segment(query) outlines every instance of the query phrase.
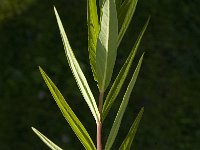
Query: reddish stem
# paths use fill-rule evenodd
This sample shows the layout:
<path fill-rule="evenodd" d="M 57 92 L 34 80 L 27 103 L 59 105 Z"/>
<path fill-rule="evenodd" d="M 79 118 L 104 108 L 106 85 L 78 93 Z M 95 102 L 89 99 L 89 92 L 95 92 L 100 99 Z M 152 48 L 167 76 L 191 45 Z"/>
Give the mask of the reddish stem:
<path fill-rule="evenodd" d="M 104 92 L 100 92 L 99 97 L 99 106 L 98 110 L 99 109 L 100 116 L 100 120 L 101 121 L 97 122 L 97 150 L 102 150 L 102 114 L 103 100 Z"/>

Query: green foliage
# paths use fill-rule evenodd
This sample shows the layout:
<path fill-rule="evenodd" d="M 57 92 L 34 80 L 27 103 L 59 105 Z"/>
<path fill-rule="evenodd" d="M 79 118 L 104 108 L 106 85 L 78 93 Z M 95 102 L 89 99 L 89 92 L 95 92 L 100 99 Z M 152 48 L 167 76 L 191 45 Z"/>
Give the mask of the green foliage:
<path fill-rule="evenodd" d="M 58 89 L 55 85 L 51 80 L 41 68 L 39 68 L 42 76 L 48 87 L 57 104 L 66 120 L 67 120 L 69 124 L 79 139 L 85 148 L 89 150 L 94 150 L 95 148 L 94 144 L 85 128 L 80 121 L 76 116 L 70 107 L 67 103 L 62 95 Z"/>
<path fill-rule="evenodd" d="M 61 35 L 65 50 L 66 55 L 68 60 L 69 65 L 74 76 L 82 94 L 86 101 L 97 123 L 100 119 L 100 115 L 93 95 L 90 89 L 86 79 L 77 61 L 71 48 L 69 44 L 68 39 L 65 33 L 64 29 L 62 25 L 62 23 L 57 12 L 55 8 L 54 8 L 57 20 Z"/>
<path fill-rule="evenodd" d="M 132 143 L 133 140 L 135 136 L 138 126 L 143 114 L 144 110 L 144 108 L 141 108 L 141 109 L 132 125 L 126 137 L 120 147 L 119 150 L 130 150 Z"/>
<path fill-rule="evenodd" d="M 32 129 L 38 136 L 47 146 L 53 150 L 63 150 L 51 141 L 49 139 L 36 129 L 32 127 Z"/>
<path fill-rule="evenodd" d="M 112 86 L 108 94 L 104 103 L 103 109 L 103 113 L 102 116 L 103 120 L 105 119 L 109 111 L 118 95 L 127 76 L 129 71 L 134 58 L 140 43 L 144 33 L 146 29 L 149 22 L 149 18 L 143 28 L 139 36 L 130 53 L 127 59 L 121 69 Z"/>
<path fill-rule="evenodd" d="M 119 10 L 119 9 L 121 6 L 123 0 L 117 0 L 115 1 L 117 10 Z"/>
<path fill-rule="evenodd" d="M 118 13 L 118 14 L 119 30 L 120 28 L 119 32 L 118 43 L 118 47 L 120 43 L 129 25 L 131 21 L 136 8 L 137 2 L 139 0 L 125 0 L 119 8 Z"/>
<path fill-rule="evenodd" d="M 97 77 L 99 89 L 102 92 L 104 92 L 108 86 L 110 82 L 112 75 L 113 70 L 116 58 L 117 52 L 117 48 L 116 46 L 118 34 L 118 28 L 117 13 L 115 4 L 115 0 L 106 0 L 101 10 L 102 13 L 100 27 L 100 31 L 99 36 L 97 42 L 96 62 L 96 67 Z"/>
<path fill-rule="evenodd" d="M 57 21 L 64 47 L 68 63 L 80 90 L 94 117 L 97 125 L 97 147 L 95 147 L 93 142 L 85 128 L 76 116 L 56 86 L 41 68 L 39 68 L 43 78 L 63 115 L 85 148 L 89 150 L 102 150 L 102 122 L 102 115 L 105 120 L 105 114 L 107 115 L 122 86 L 125 79 L 131 66 L 132 62 L 149 21 L 149 18 L 145 25 L 134 46 L 133 47 L 131 52 L 115 81 L 108 95 L 115 95 L 113 96 L 108 96 L 105 106 L 106 110 L 102 111 L 104 97 L 103 96 L 105 91 L 109 85 L 112 75 L 116 59 L 118 46 L 129 24 L 136 6 L 136 2 L 130 3 L 129 5 L 129 1 L 124 1 L 123 3 L 116 7 L 115 0 L 106 0 L 100 3 L 100 13 L 101 11 L 100 21 L 98 21 L 97 9 L 95 5 L 95 1 L 87 1 L 88 27 L 88 41 L 90 57 L 90 62 L 93 73 L 94 79 L 98 81 L 99 93 L 99 108 L 97 108 L 96 102 L 81 68 L 72 50 L 58 13 L 55 7 L 54 8 Z M 105 150 L 109 150 L 111 149 L 119 130 L 120 125 L 129 101 L 130 97 L 132 91 L 139 73 L 143 58 L 144 53 L 140 59 L 133 75 L 125 93 L 122 101 L 113 124 L 105 146 Z M 130 130 L 128 136 L 123 143 L 122 147 L 130 147 L 141 118 L 141 113 L 139 113 L 139 117 L 137 117 Z M 34 128 L 33 131 L 53 150 L 60 149 L 47 138 Z M 121 29 L 118 36 L 118 21 Z M 117 12 L 117 7 L 119 7 L 119 11 Z M 116 92 L 113 90 L 119 88 Z"/>
<path fill-rule="evenodd" d="M 99 32 L 99 26 L 97 10 L 96 5 L 96 0 L 87 0 L 87 16 L 88 32 L 88 43 L 89 55 L 91 68 L 93 72 L 94 79 L 97 81 L 96 68 L 96 45 Z"/>
<path fill-rule="evenodd" d="M 111 149 L 112 146 L 114 142 L 118 132 L 119 128 L 121 124 L 122 118 L 123 116 L 129 101 L 130 96 L 135 83 L 140 69 L 143 58 L 143 55 L 142 55 L 137 66 L 130 82 L 125 93 L 119 109 L 117 113 L 117 115 L 112 126 L 110 133 L 107 140 L 105 148 L 106 150 Z"/>
<path fill-rule="evenodd" d="M 0 22 L 0 60 L 1 64 L 0 69 L 0 99 L 1 103 L 0 108 L 0 145 L 2 150 L 19 149 L 24 150 L 46 150 L 50 149 L 35 136 L 30 128 L 32 125 L 44 133 L 54 142 L 62 148 L 71 150 L 77 150 L 84 149 L 82 145 L 64 119 L 42 79 L 37 66 L 41 65 L 52 79 L 68 102 L 73 110 L 86 128 L 90 134 L 91 138 L 95 140 L 96 131 L 94 129 L 95 122 L 80 92 L 79 91 L 70 69 L 67 65 L 55 18 L 52 9 L 52 5 L 56 5 L 65 27 L 71 45 L 89 84 L 95 98 L 97 97 L 96 82 L 93 82 L 92 72 L 89 66 L 87 46 L 86 0 L 61 0 L 52 2 L 47 0 L 33 2 L 29 5 L 24 5 L 25 9 L 6 18 Z M 166 150 L 191 150 L 199 150 L 199 142 L 200 136 L 199 132 L 200 120 L 196 119 L 200 114 L 199 104 L 200 94 L 199 62 L 200 58 L 199 43 L 199 12 L 200 0 L 195 0 L 191 2 L 175 0 L 173 1 L 164 0 L 159 2 L 155 0 L 148 1 L 144 0 L 139 2 L 134 16 L 118 50 L 117 58 L 113 75 L 114 78 L 119 72 L 120 68 L 126 60 L 141 28 L 148 14 L 152 15 L 151 21 L 139 48 L 130 72 L 134 70 L 135 63 L 143 50 L 146 51 L 141 70 L 122 121 L 125 125 L 122 123 L 115 142 L 112 149 L 118 149 L 118 148 L 128 132 L 131 123 L 139 111 L 141 106 L 145 106 L 145 112 L 136 137 L 135 138 L 131 149 Z M 103 134 L 106 138 L 123 95 L 121 95 L 125 92 L 120 92 L 104 122 Z M 14 3 L 25 3 L 25 1 L 9 0 Z M 125 80 L 124 86 L 121 90 L 123 91 L 130 80 Z M 126 78 L 130 79 L 131 72 Z M 12 11 L 17 10 L 11 7 Z"/>

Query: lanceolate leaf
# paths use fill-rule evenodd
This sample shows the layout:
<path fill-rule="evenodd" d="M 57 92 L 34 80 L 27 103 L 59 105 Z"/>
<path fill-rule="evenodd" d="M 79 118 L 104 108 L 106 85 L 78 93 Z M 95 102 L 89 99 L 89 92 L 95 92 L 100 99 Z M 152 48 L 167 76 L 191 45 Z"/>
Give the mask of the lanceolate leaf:
<path fill-rule="evenodd" d="M 104 120 L 106 117 L 115 100 L 119 93 L 130 69 L 132 63 L 138 48 L 144 33 L 147 27 L 150 18 L 148 18 L 148 19 L 142 30 L 129 55 L 126 61 L 120 71 L 111 88 L 108 94 L 104 103 L 103 110 L 103 114 L 102 119 Z"/>
<path fill-rule="evenodd" d="M 101 20 L 99 38 L 98 36 L 97 44 L 96 65 L 96 69 L 98 82 L 99 90 L 104 92 L 109 84 L 111 79 L 114 66 L 116 58 L 117 52 L 117 44 L 116 46 L 118 35 L 118 25 L 116 8 L 115 4 L 115 0 L 106 0 L 101 10 L 102 12 Z"/>
<path fill-rule="evenodd" d="M 80 121 L 76 116 L 73 111 L 67 103 L 62 95 L 58 89 L 55 85 L 47 75 L 42 69 L 43 68 L 39 68 L 43 78 L 47 85 L 52 95 L 61 111 L 63 115 L 68 122 L 71 127 L 83 145 L 86 149 L 92 150 L 96 149 L 93 142 L 85 128 Z"/>
<path fill-rule="evenodd" d="M 138 0 L 125 0 L 120 8 L 118 13 L 119 29 L 120 29 L 118 39 L 118 44 L 117 44 L 119 47 L 119 43 L 120 44 L 123 37 L 131 21 L 133 15 L 135 11 L 137 3 Z"/>
<path fill-rule="evenodd" d="M 132 143 L 132 142 L 134 138 L 139 124 L 143 114 L 144 110 L 144 108 L 141 108 L 141 109 L 132 125 L 128 133 L 128 134 L 123 142 L 120 147 L 119 150 L 130 150 Z"/>
<path fill-rule="evenodd" d="M 97 81 L 96 72 L 96 47 L 97 39 L 99 31 L 99 27 L 97 11 L 96 4 L 96 0 L 87 0 L 87 16 L 88 32 L 88 46 L 89 52 L 90 64 L 92 69 L 93 75 L 95 80 Z"/>
<path fill-rule="evenodd" d="M 116 117 L 113 124 L 109 135 L 107 140 L 105 148 L 106 150 L 110 150 L 114 142 L 118 132 L 121 122 L 122 119 L 125 111 L 128 104 L 131 93 L 137 78 L 141 65 L 143 59 L 143 55 L 142 55 L 137 66 L 130 82 L 124 96 L 121 104 Z"/>
<path fill-rule="evenodd" d="M 68 41 L 68 39 L 63 27 L 62 23 L 58 14 L 56 10 L 56 8 L 54 8 L 55 13 L 57 20 L 60 31 L 64 46 L 66 55 L 68 60 L 69 65 L 72 71 L 78 85 L 81 92 L 89 107 L 96 121 L 96 122 L 100 121 L 100 116 L 95 100 L 93 95 L 90 89 L 86 79 L 75 57 L 70 45 Z"/>
<path fill-rule="evenodd" d="M 36 129 L 32 127 L 32 129 L 35 133 L 36 134 L 37 134 L 40 139 L 50 148 L 53 150 L 63 150 L 51 141 L 49 139 Z"/>

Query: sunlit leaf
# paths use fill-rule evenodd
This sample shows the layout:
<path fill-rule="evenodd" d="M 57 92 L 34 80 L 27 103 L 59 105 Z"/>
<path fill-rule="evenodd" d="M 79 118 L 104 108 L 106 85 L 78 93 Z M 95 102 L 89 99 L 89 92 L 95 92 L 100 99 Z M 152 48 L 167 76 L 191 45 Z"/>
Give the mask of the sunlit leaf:
<path fill-rule="evenodd" d="M 53 150 L 63 150 L 55 144 L 40 132 L 36 129 L 33 127 L 32 126 L 32 130 L 36 133 L 34 134 L 38 134 L 37 135 L 47 146 Z"/>
<path fill-rule="evenodd" d="M 73 111 L 65 100 L 64 98 L 58 89 L 55 85 L 47 75 L 42 69 L 43 68 L 39 68 L 43 78 L 47 85 L 52 95 L 61 111 L 63 115 L 71 127 L 74 132 L 81 142 L 86 149 L 93 150 L 95 149 L 94 143 L 93 142 L 85 128 L 80 121 L 76 116 Z"/>
<path fill-rule="evenodd" d="M 101 91 L 105 91 L 110 82 L 112 75 L 113 70 L 116 58 L 117 52 L 117 44 L 116 46 L 118 35 L 118 25 L 116 8 L 114 0 L 106 0 L 101 10 L 102 12 L 102 14 L 100 26 L 100 31 L 99 36 L 97 41 L 96 58 L 96 69 L 98 82 L 99 90 Z"/>
<path fill-rule="evenodd" d="M 130 96 L 135 83 L 140 69 L 143 58 L 143 54 L 140 59 L 138 64 L 136 68 L 129 84 L 126 91 L 122 101 L 119 109 L 117 113 L 117 115 L 112 126 L 110 133 L 107 140 L 105 148 L 106 150 L 110 150 L 114 142 L 118 132 L 123 116 L 129 101 Z"/>
<path fill-rule="evenodd" d="M 103 114 L 102 119 L 104 120 L 106 117 L 119 93 L 130 69 L 132 63 L 138 48 L 144 33 L 147 27 L 150 18 L 148 18 L 148 19 L 144 26 L 142 30 L 129 55 L 126 61 L 121 69 L 112 86 L 108 94 L 104 103 L 103 110 Z"/>
<path fill-rule="evenodd" d="M 70 45 L 66 34 L 63 27 L 62 23 L 55 7 L 54 8 L 55 13 L 57 20 L 57 21 L 60 31 L 64 46 L 65 51 L 68 61 L 70 67 L 72 71 L 77 83 L 80 90 L 90 109 L 97 123 L 98 122 L 100 121 L 100 115 L 95 101 L 94 97 L 92 93 L 85 77 L 75 57 Z"/>
<path fill-rule="evenodd" d="M 93 75 L 95 80 L 97 81 L 96 72 L 96 47 L 97 39 L 99 32 L 99 27 L 97 11 L 96 4 L 96 0 L 87 0 L 87 16 L 88 32 L 88 48 L 89 52 L 90 64 L 92 69 Z"/>
<path fill-rule="evenodd" d="M 135 136 L 136 132 L 138 128 L 138 126 L 142 117 L 144 110 L 144 108 L 141 108 L 141 109 L 132 125 L 125 139 L 121 145 L 119 149 L 120 150 L 130 150 L 132 143 L 133 140 Z"/>
<path fill-rule="evenodd" d="M 120 8 L 118 13 L 119 29 L 118 44 L 117 44 L 119 47 L 119 43 L 120 44 L 123 37 L 132 19 L 132 17 L 135 11 L 137 3 L 138 0 L 125 0 Z"/>

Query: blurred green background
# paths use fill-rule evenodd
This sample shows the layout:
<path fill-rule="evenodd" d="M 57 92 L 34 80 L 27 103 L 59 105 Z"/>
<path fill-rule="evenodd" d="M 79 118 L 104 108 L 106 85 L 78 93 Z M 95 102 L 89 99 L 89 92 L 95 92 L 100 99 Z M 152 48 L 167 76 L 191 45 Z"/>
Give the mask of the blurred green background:
<path fill-rule="evenodd" d="M 94 140 L 96 132 L 95 122 L 83 98 L 79 91 L 68 65 L 65 57 L 62 43 L 53 10 L 53 4 L 57 7 L 76 56 L 96 97 L 98 93 L 90 68 L 88 59 L 87 42 L 86 0 L 61 0 L 57 1 L 41 0 L 0 0 L 0 149 L 4 150 L 19 149 L 23 150 L 48 149 L 31 130 L 31 126 L 35 127 L 64 149 L 76 150 L 83 149 L 82 145 L 78 140 L 58 109 L 39 72 L 38 68 L 39 64 L 48 74 L 57 85 L 71 106 L 88 130 Z M 145 106 L 145 112 L 135 139 L 132 149 L 145 150 L 200 150 L 200 144 L 200 67 L 200 14 L 199 12 L 200 0 L 164 0 L 160 1 L 156 0 L 139 0 L 135 15 L 119 49 L 113 78 L 114 78 L 125 60 L 136 38 L 148 16 L 151 15 L 151 20 L 149 26 L 141 44 L 135 62 L 137 62 L 139 57 L 144 51 L 146 52 L 142 68 L 122 123 L 118 137 L 113 149 L 117 149 L 123 139 L 128 131 L 131 124 L 141 107 Z M 103 135 L 105 140 L 106 139 L 115 116 L 127 84 L 122 88 L 124 89 L 112 109 L 112 112 L 105 121 Z M 134 71 L 135 63 L 131 71 Z"/>

